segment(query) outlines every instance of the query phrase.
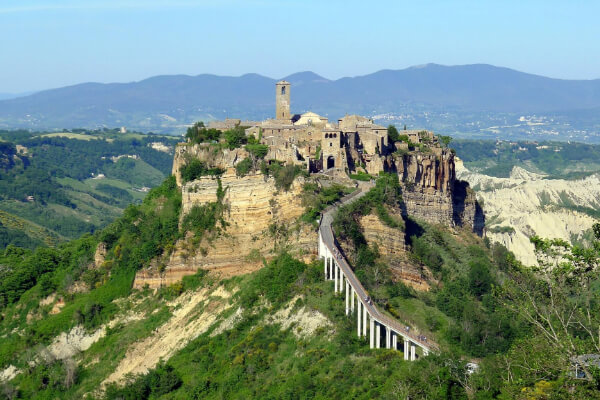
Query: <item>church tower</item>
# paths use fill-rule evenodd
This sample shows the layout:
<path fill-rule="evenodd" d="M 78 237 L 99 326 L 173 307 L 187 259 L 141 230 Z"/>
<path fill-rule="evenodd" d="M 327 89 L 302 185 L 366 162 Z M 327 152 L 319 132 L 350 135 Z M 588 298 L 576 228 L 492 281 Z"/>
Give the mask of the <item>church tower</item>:
<path fill-rule="evenodd" d="M 282 80 L 276 83 L 276 115 L 275 119 L 280 121 L 291 122 L 290 107 L 290 83 Z"/>

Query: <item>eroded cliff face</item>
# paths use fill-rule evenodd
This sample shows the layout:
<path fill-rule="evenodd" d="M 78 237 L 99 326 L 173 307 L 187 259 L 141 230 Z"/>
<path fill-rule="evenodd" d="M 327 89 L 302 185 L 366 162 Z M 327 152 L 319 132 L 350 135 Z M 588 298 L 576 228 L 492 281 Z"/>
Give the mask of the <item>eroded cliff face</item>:
<path fill-rule="evenodd" d="M 534 245 L 530 242 L 530 237 L 536 235 L 547 238 L 559 238 L 571 242 L 583 239 L 586 231 L 590 230 L 596 220 L 586 213 L 578 211 L 576 207 L 582 210 L 600 210 L 600 175 L 594 175 L 578 180 L 547 179 L 542 175 L 533 173 L 514 166 L 509 178 L 497 178 L 471 171 L 461 165 L 457 172 L 461 179 L 465 179 L 477 190 L 477 194 L 484 204 L 487 222 L 486 235 L 491 241 L 501 243 L 514 253 L 517 258 L 526 265 L 537 265 L 534 249 Z"/>
<path fill-rule="evenodd" d="M 451 192 L 455 179 L 454 155 L 450 152 L 441 150 L 434 153 L 413 153 L 404 155 L 396 160 L 396 167 L 400 180 L 415 187 L 426 191 L 446 193 Z"/>
<path fill-rule="evenodd" d="M 233 150 L 223 149 L 206 144 L 179 143 L 176 147 L 173 161 L 172 174 L 176 177 L 177 185 L 182 186 L 180 170 L 190 159 L 198 159 L 207 165 L 212 167 L 224 169 L 231 168 L 244 159 L 249 156 L 248 152 L 242 148 L 238 148 Z"/>
<path fill-rule="evenodd" d="M 360 218 L 359 222 L 366 240 L 369 245 L 376 244 L 382 256 L 396 256 L 404 253 L 406 248 L 404 232 L 400 230 L 383 224 L 377 216 L 373 214 L 369 214 Z"/>
<path fill-rule="evenodd" d="M 274 179 L 259 174 L 237 177 L 233 167 L 249 155 L 244 149 L 228 150 L 205 144 L 201 145 L 185 143 L 176 146 L 173 167 L 173 172 L 182 191 L 182 218 L 195 206 L 217 201 L 218 178 L 205 177 L 182 185 L 180 175 L 181 168 L 192 159 L 199 159 L 209 166 L 227 170 L 220 180 L 225 193 L 223 200 L 226 210 L 224 217 L 227 226 L 218 234 L 208 234 L 200 240 L 194 239 L 192 234 L 178 242 L 171 253 L 136 275 L 134 286 L 140 288 L 147 285 L 153 288 L 172 284 L 200 269 L 215 271 L 224 276 L 229 276 L 251 272 L 262 267 L 262 257 L 269 257 L 275 248 L 284 244 L 307 260 L 316 256 L 317 235 L 314 228 L 298 222 L 304 210 L 301 201 L 303 179 L 298 177 L 288 192 L 276 189 Z M 439 148 L 435 148 L 429 153 L 413 152 L 401 155 L 375 157 L 367 166 L 398 174 L 403 186 L 403 208 L 392 212 L 449 226 L 466 226 L 478 233 L 483 230 L 483 213 L 467 183 L 456 180 L 453 153 Z M 370 215 L 361 220 L 367 241 L 377 244 L 383 257 L 389 261 L 396 278 L 418 287 L 424 281 L 423 272 L 406 260 L 404 233 L 381 223 L 377 217 Z"/>
<path fill-rule="evenodd" d="M 382 259 L 390 268 L 392 274 L 392 278 L 396 281 L 400 281 L 418 290 L 428 290 L 429 286 L 427 282 L 430 274 L 423 266 L 408 259 L 406 240 L 405 233 L 402 229 L 390 227 L 386 225 L 374 214 L 370 214 L 360 218 L 359 223 L 364 236 L 367 242 L 370 246 L 376 245 Z M 402 211 L 398 209 L 396 210 L 387 210 L 393 214 L 398 214 Z M 346 247 L 350 249 L 349 244 L 345 243 Z"/>
<path fill-rule="evenodd" d="M 484 214 L 478 203 L 474 192 L 469 188 L 468 183 L 456 180 L 454 156 L 449 150 L 436 149 L 431 153 L 410 153 L 397 158 L 394 164 L 400 180 L 404 184 L 403 197 L 406 209 L 403 214 L 434 223 L 450 226 L 467 227 L 479 235 L 483 233 L 484 219 Z"/>
<path fill-rule="evenodd" d="M 277 190 L 274 179 L 260 174 L 237 177 L 233 169 L 229 169 L 221 178 L 221 185 L 225 192 L 223 202 L 226 207 L 224 218 L 226 225 L 224 232 L 217 235 L 207 235 L 196 245 L 190 234 L 188 238 L 179 241 L 163 269 L 156 265 L 138 272 L 133 287 L 140 288 L 147 284 L 152 288 L 169 285 L 178 281 L 184 276 L 194 274 L 199 268 L 216 272 L 223 276 L 231 276 L 251 272 L 262 267 L 262 257 L 269 258 L 276 246 L 286 246 L 290 251 L 307 260 L 317 256 L 317 234 L 315 228 L 297 221 L 304 210 L 301 203 L 301 194 L 304 181 L 301 177 L 295 180 L 289 191 Z M 206 177 L 185 184 L 182 188 L 182 215 L 186 215 L 194 205 L 201 205 L 217 200 L 218 179 Z"/>

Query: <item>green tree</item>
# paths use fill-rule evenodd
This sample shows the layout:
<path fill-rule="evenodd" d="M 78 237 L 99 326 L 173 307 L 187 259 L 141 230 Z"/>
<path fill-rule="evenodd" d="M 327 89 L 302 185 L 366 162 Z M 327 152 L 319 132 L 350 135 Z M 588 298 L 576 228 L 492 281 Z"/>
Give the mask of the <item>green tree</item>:
<path fill-rule="evenodd" d="M 245 158 L 245 159 L 241 161 L 237 164 L 235 166 L 236 171 L 236 175 L 242 177 L 248 174 L 253 168 L 253 161 L 249 158 Z"/>
<path fill-rule="evenodd" d="M 570 358 L 581 354 L 592 353 L 600 353 L 600 303 L 598 299 L 598 275 L 600 263 L 600 224 L 594 224 L 595 241 L 589 247 L 573 246 L 562 239 L 544 239 L 532 236 L 531 241 L 534 245 L 539 266 L 530 269 L 516 266 L 511 272 L 511 279 L 507 280 L 499 292 L 506 306 L 522 316 L 529 322 L 541 339 L 546 341 L 548 345 L 558 350 L 561 363 L 556 365 L 556 377 L 570 367 Z M 588 377 L 592 376 L 591 371 L 587 371 Z"/>
<path fill-rule="evenodd" d="M 237 127 L 230 130 L 224 132 L 225 140 L 227 144 L 227 147 L 231 150 L 238 148 L 247 143 L 247 139 L 245 133 L 244 127 Z"/>
<path fill-rule="evenodd" d="M 390 124 L 387 129 L 389 139 L 393 142 L 399 141 L 400 139 L 398 131 L 395 126 Z"/>
<path fill-rule="evenodd" d="M 453 139 L 451 136 L 438 135 L 438 139 L 443 146 L 443 147 L 448 148 L 448 147 L 450 143 Z"/>
<path fill-rule="evenodd" d="M 212 129 L 207 129 L 202 121 L 196 123 L 191 127 L 187 129 L 185 137 L 189 139 L 193 143 L 200 143 L 214 141 L 218 141 L 221 136 L 221 131 L 211 128 Z"/>

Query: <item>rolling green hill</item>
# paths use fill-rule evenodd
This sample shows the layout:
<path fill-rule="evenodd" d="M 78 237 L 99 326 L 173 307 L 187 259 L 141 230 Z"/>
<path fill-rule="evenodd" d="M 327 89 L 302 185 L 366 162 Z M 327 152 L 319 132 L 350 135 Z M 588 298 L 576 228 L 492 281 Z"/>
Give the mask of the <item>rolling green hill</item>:
<path fill-rule="evenodd" d="M 522 167 L 532 172 L 547 174 L 548 178 L 579 179 L 600 171 L 600 145 L 588 144 L 573 142 L 504 141 L 482 140 L 464 140 L 460 139 L 452 142 L 452 146 L 468 168 L 486 175 L 498 177 L 508 177 L 514 166 Z"/>
<path fill-rule="evenodd" d="M 148 190 L 157 185 L 171 172 L 172 151 L 166 152 L 154 149 L 152 143 L 161 143 L 172 149 L 178 139 L 173 137 L 126 133 L 107 129 L 90 131 L 75 128 L 75 130 L 55 133 L 16 131 L 0 131 L 0 210 L 4 213 L 0 230 L 0 249 L 11 243 L 31 248 L 41 244 L 51 245 L 104 227 L 118 217 L 129 204 L 141 202 Z M 19 224 L 6 221 L 21 221 Z"/>

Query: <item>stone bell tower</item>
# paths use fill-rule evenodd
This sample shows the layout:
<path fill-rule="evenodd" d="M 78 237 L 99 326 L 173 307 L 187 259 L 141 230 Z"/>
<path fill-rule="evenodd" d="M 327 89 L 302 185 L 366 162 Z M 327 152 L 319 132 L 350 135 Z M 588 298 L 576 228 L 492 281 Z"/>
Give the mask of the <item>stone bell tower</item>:
<path fill-rule="evenodd" d="M 290 108 L 290 83 L 282 80 L 276 83 L 276 115 L 275 119 L 278 120 L 287 122 L 291 121 Z"/>

